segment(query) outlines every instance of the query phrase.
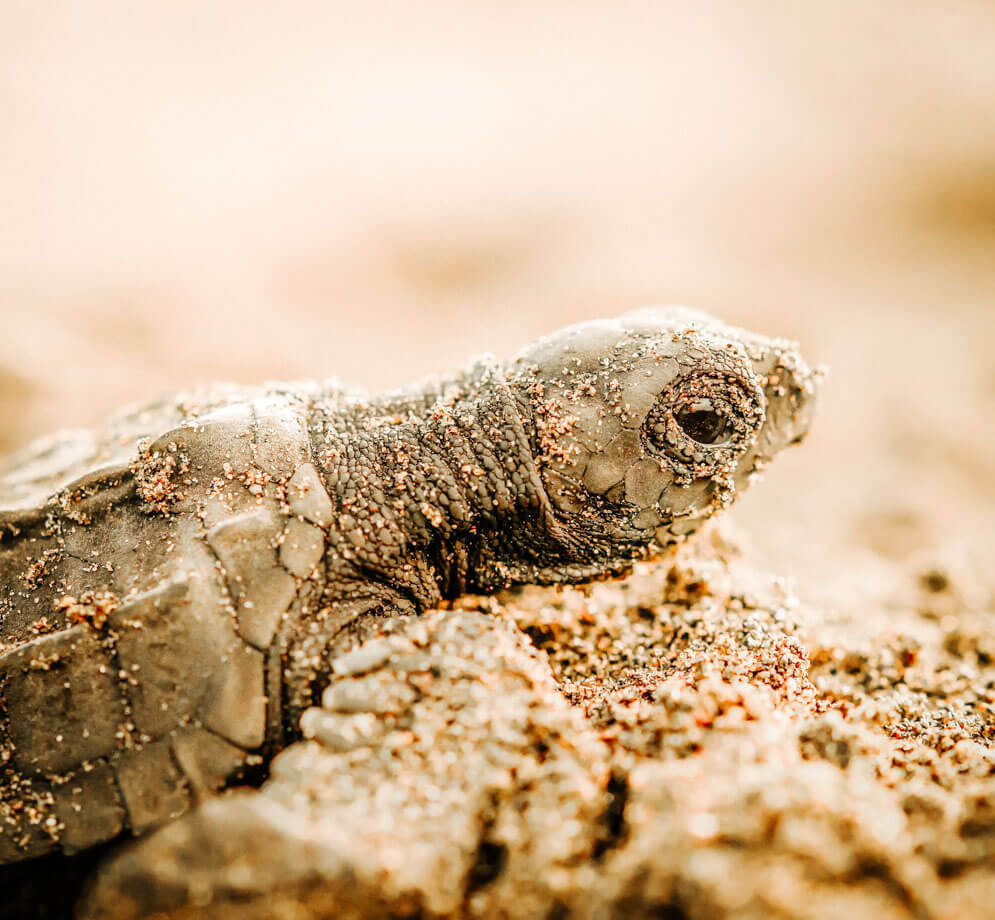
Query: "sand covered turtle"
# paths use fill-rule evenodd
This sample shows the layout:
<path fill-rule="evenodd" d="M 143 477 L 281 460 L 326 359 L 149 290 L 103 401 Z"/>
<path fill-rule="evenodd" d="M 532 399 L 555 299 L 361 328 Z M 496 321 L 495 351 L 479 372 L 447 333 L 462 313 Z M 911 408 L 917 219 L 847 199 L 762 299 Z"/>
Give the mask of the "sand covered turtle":
<path fill-rule="evenodd" d="M 183 813 L 203 795 L 235 782 L 299 736 L 300 714 L 319 698 L 335 659 L 380 630 L 386 618 L 412 617 L 464 592 L 488 593 L 518 583 L 575 583 L 626 572 L 636 560 L 686 536 L 735 497 L 778 451 L 803 437 L 810 423 L 815 376 L 790 343 L 748 333 L 684 308 L 653 308 L 566 328 L 533 343 L 507 364 L 481 359 L 460 373 L 375 397 L 328 382 L 203 388 L 120 414 L 101 431 L 66 431 L 29 446 L 0 469 L 0 864 L 57 851 L 74 853 L 124 833 L 141 834 Z"/>

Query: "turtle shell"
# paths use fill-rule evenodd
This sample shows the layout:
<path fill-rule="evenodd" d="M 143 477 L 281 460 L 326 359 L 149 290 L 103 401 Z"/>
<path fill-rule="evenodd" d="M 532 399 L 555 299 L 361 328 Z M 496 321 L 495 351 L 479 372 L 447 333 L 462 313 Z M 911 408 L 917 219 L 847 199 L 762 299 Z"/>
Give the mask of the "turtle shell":
<path fill-rule="evenodd" d="M 139 834 L 185 811 L 198 796 L 230 782 L 272 744 L 280 728 L 280 633 L 296 607 L 322 589 L 320 566 L 332 504 L 310 460 L 306 394 L 290 386 L 247 389 L 226 386 L 191 392 L 118 414 L 101 432 L 70 430 L 35 443 L 0 467 L 0 864 L 60 849 L 72 853 L 128 831 Z"/>

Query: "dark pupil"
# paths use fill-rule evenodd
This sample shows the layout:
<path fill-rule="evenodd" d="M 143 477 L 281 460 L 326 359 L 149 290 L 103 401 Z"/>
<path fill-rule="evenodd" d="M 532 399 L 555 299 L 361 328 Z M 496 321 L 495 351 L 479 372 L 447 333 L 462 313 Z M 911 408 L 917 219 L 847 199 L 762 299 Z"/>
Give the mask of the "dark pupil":
<path fill-rule="evenodd" d="M 707 444 L 713 444 L 722 437 L 726 429 L 726 417 L 712 410 L 682 410 L 676 414 L 676 421 L 689 437 L 698 443 Z"/>

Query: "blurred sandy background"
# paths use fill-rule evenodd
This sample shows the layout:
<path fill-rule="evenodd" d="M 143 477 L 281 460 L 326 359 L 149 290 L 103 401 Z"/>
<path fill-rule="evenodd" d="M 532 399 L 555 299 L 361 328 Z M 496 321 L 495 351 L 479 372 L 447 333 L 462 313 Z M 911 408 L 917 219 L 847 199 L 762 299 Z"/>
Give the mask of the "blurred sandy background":
<path fill-rule="evenodd" d="M 809 358 L 832 366 L 821 413 L 810 441 L 780 462 L 735 512 L 768 566 L 800 576 L 803 589 L 839 604 L 866 603 L 902 566 L 946 559 L 994 577 L 995 482 L 995 8 L 989 0 L 952 0 L 943 4 L 850 0 L 828 4 L 742 3 L 318 3 L 56 3 L 0 0 L 0 452 L 58 425 L 93 424 L 116 405 L 204 379 L 329 376 L 381 387 L 458 365 L 476 351 L 507 353 L 556 325 L 652 302 L 692 302 L 754 329 L 800 339 Z"/>

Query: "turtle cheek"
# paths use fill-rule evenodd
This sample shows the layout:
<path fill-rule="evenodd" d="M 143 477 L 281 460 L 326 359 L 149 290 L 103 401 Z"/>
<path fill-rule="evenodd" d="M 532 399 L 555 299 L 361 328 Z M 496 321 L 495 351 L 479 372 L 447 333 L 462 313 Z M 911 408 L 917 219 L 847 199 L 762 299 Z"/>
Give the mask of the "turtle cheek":
<path fill-rule="evenodd" d="M 711 487 L 712 481 L 709 477 L 694 480 L 686 485 L 673 484 L 661 497 L 658 504 L 662 514 L 668 519 L 696 515 L 710 506 Z"/>
<path fill-rule="evenodd" d="M 624 497 L 628 503 L 640 509 L 655 509 L 664 491 L 673 483 L 673 474 L 659 459 L 643 457 L 630 464 L 624 475 Z"/>

